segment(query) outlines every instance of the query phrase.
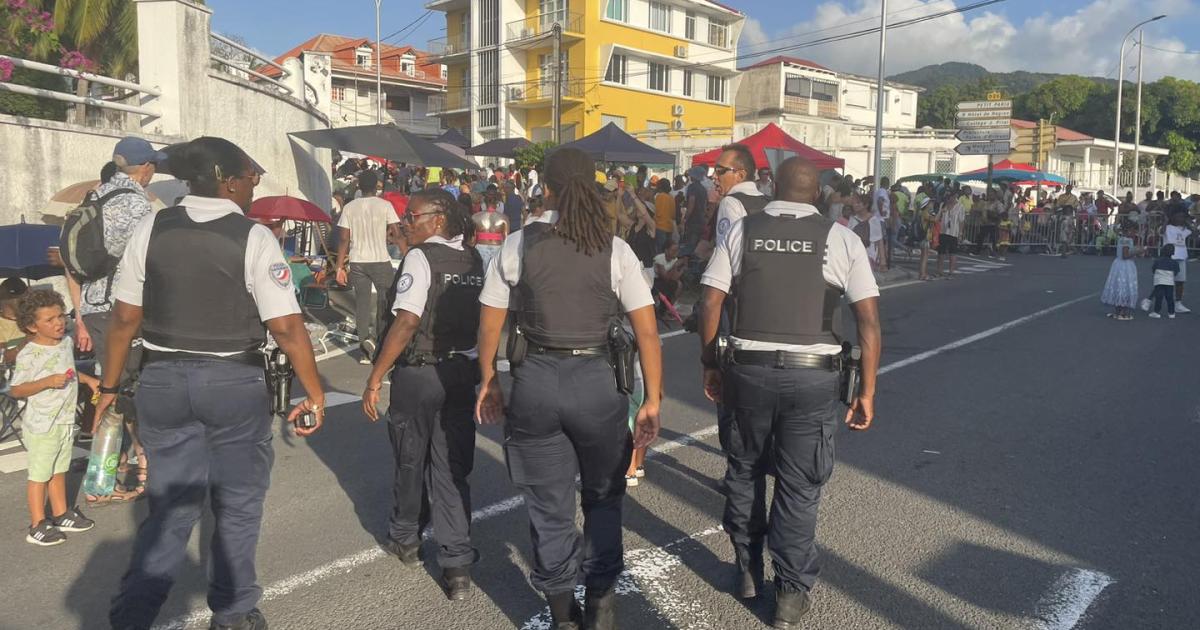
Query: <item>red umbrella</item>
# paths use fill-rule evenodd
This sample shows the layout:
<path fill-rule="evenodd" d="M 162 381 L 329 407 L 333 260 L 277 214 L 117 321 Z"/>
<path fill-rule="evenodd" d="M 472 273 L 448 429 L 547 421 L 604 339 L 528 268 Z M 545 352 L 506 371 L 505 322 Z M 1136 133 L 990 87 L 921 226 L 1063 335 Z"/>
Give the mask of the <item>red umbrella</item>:
<path fill-rule="evenodd" d="M 331 218 L 326 212 L 316 205 L 310 202 L 290 196 L 272 196 L 258 199 L 252 203 L 248 218 L 270 220 L 268 221 L 282 220 L 311 221 L 331 223 Z"/>
<path fill-rule="evenodd" d="M 409 200 L 408 196 L 398 192 L 384 192 L 380 197 L 392 204 L 398 217 L 403 218 L 407 211 Z"/>

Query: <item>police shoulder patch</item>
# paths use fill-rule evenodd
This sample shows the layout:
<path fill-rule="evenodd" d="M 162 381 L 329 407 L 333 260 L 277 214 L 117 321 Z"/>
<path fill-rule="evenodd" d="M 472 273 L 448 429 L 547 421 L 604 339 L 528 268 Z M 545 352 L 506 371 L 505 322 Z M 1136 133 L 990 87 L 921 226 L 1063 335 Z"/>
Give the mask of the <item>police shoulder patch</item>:
<path fill-rule="evenodd" d="M 399 279 L 396 286 L 397 293 L 405 293 L 413 286 L 413 276 L 409 273 L 403 273 Z"/>
<path fill-rule="evenodd" d="M 729 218 L 726 217 L 719 220 L 717 228 L 719 234 L 723 234 L 727 232 L 731 224 Z"/>
<path fill-rule="evenodd" d="M 289 266 L 285 263 L 273 263 L 269 268 L 269 273 L 274 283 L 282 289 L 290 288 L 291 284 L 291 271 Z"/>

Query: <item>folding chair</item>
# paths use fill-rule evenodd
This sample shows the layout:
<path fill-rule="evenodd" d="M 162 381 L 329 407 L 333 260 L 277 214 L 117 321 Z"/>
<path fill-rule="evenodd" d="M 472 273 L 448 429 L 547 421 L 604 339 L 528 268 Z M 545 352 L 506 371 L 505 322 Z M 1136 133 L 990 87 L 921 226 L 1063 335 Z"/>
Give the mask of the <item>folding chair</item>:
<path fill-rule="evenodd" d="M 16 425 L 21 416 L 23 404 L 8 395 L 11 387 L 12 366 L 0 362 L 0 443 L 10 436 L 15 436 L 23 448 L 25 446 L 22 438 L 21 431 Z"/>

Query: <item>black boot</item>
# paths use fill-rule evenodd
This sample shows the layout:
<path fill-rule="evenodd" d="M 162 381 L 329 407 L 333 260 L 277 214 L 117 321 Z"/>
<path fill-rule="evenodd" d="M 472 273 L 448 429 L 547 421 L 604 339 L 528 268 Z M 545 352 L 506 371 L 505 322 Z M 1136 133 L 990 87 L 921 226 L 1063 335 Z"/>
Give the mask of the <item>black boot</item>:
<path fill-rule="evenodd" d="M 464 601 L 468 596 L 471 589 L 471 582 L 469 569 L 464 567 L 460 568 L 446 568 L 443 572 L 443 579 L 445 591 L 448 598 L 452 601 Z"/>
<path fill-rule="evenodd" d="M 268 627 L 267 622 L 261 611 L 255 608 L 243 618 L 240 622 L 233 624 L 219 624 L 214 621 L 210 622 L 209 630 L 267 630 Z"/>
<path fill-rule="evenodd" d="M 808 591 L 801 588 L 797 590 L 789 590 L 777 589 L 777 603 L 773 626 L 776 630 L 790 630 L 798 627 L 802 617 L 810 611 L 812 604 Z"/>
<path fill-rule="evenodd" d="M 390 539 L 385 546 L 386 551 L 398 557 L 405 567 L 412 569 L 418 568 L 421 564 L 420 554 L 421 544 L 405 545 Z"/>
<path fill-rule="evenodd" d="M 602 590 L 589 587 L 586 592 L 585 601 L 584 622 L 583 626 L 584 630 L 615 630 L 615 591 L 612 587 Z"/>
<path fill-rule="evenodd" d="M 735 545 L 735 560 L 737 571 L 736 580 L 734 586 L 735 592 L 741 599 L 754 599 L 762 589 L 764 577 L 764 567 L 761 543 L 748 545 Z"/>
<path fill-rule="evenodd" d="M 555 630 L 581 630 L 582 613 L 575 599 L 574 591 L 566 591 L 561 593 L 547 594 L 546 596 L 550 609 Z"/>

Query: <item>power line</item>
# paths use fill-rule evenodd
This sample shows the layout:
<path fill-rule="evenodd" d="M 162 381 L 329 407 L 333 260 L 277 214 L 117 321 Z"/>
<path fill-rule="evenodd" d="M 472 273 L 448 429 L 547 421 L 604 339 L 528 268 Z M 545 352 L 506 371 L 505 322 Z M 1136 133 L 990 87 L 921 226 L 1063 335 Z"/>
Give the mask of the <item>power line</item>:
<path fill-rule="evenodd" d="M 806 42 L 773 48 L 751 53 L 744 53 L 722 59 L 699 61 L 675 67 L 685 70 L 690 70 L 727 62 L 734 62 L 761 57 L 766 55 L 850 40 L 877 33 L 881 30 L 877 26 L 847 33 L 829 36 Z M 889 30 L 906 27 L 952 15 L 964 13 L 1002 2 L 1007 0 L 982 0 L 971 4 L 898 22 L 888 26 Z M 525 80 L 494 83 L 478 83 L 454 85 L 447 85 L 447 89 L 482 88 L 520 86 L 530 82 Z M 571 80 L 570 83 L 580 83 L 584 85 L 594 85 L 605 81 L 604 74 L 595 76 Z M 626 73 L 625 78 L 650 75 L 650 70 L 644 72 Z"/>
<path fill-rule="evenodd" d="M 1146 49 L 1154 50 L 1162 52 L 1177 54 L 1200 55 L 1200 51 L 1175 50 L 1169 49 L 1149 45 L 1141 44 Z"/>
<path fill-rule="evenodd" d="M 428 10 L 423 14 L 416 18 L 411 22 L 394 32 L 381 38 L 381 41 L 386 41 L 391 39 L 418 25 L 418 22 L 421 22 L 431 16 L 433 12 L 432 10 Z"/>

